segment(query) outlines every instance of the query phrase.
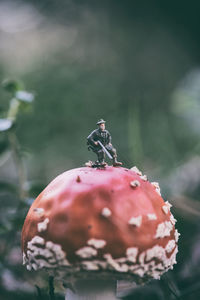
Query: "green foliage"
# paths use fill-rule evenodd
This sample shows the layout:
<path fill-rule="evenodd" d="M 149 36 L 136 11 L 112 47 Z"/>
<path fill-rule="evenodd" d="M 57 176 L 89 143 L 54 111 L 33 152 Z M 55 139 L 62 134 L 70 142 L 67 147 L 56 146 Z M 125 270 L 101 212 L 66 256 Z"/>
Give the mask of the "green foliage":
<path fill-rule="evenodd" d="M 0 132 L 3 132 L 9 130 L 12 126 L 13 125 L 13 121 L 10 119 L 0 119 Z"/>
<path fill-rule="evenodd" d="M 9 108 L 7 114 L 7 118 L 5 119 L 0 119 L 0 131 L 4 131 L 10 129 L 12 126 L 14 122 L 16 122 L 19 113 L 30 112 L 32 107 L 32 104 L 34 100 L 34 94 L 27 91 L 23 89 L 24 85 L 20 82 L 15 80 L 7 79 L 3 81 L 2 85 L 4 89 L 12 94 L 12 97 L 9 103 Z"/>
<path fill-rule="evenodd" d="M 13 79 L 5 79 L 2 83 L 3 88 L 7 91 L 13 94 L 13 95 L 18 91 L 23 90 L 24 86 L 23 83 L 17 80 Z"/>
<path fill-rule="evenodd" d="M 0 273 L 3 277 L 4 272 L 9 268 L 6 257 L 11 250 L 21 246 L 19 244 L 20 241 L 17 237 L 21 229 L 28 209 L 33 200 L 29 195 L 28 191 L 26 188 L 27 184 L 26 171 L 25 173 L 23 158 L 20 145 L 17 136 L 16 131 L 19 115 L 27 111 L 27 108 L 31 106 L 34 99 L 34 95 L 23 90 L 21 90 L 22 86 L 18 81 L 10 80 L 5 80 L 3 83 L 3 87 L 13 95 L 9 102 L 9 107 L 7 112 L 5 111 L 1 113 L 8 116 L 0 119 L 0 161 L 3 166 L 4 161 L 2 161 L 3 154 L 9 149 L 15 163 L 15 171 L 17 174 L 18 180 L 18 184 L 0 179 L 0 193 L 2 212 L 0 215 L 0 241 L 2 245 L 2 253 L 0 250 L 0 256 L 2 263 Z M 11 267 L 10 271 L 11 277 L 15 276 Z"/>

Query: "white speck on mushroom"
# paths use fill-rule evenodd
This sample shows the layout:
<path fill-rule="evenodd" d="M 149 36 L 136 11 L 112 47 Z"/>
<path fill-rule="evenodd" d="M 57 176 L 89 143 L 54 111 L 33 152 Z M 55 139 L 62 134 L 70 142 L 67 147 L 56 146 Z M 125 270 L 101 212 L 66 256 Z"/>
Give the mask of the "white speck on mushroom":
<path fill-rule="evenodd" d="M 107 217 L 111 216 L 112 213 L 110 209 L 106 207 L 105 206 L 102 210 L 101 214 L 105 217 Z"/>
<path fill-rule="evenodd" d="M 107 264 L 106 261 L 102 260 L 97 260 L 93 259 L 92 261 L 87 261 L 89 260 L 84 261 L 84 260 L 81 261 L 81 265 L 83 265 L 84 269 L 87 269 L 88 266 L 88 270 L 93 270 L 91 269 L 96 270 L 98 267 L 98 270 L 100 266 L 101 269 L 105 269 L 107 268 Z M 86 263 L 90 262 L 89 263 L 89 264 Z"/>
<path fill-rule="evenodd" d="M 165 268 L 166 266 L 167 270 L 169 269 L 173 269 L 173 265 L 177 263 L 176 260 L 176 255 L 178 251 L 178 247 L 176 246 L 170 257 L 166 259 L 165 264 Z"/>
<path fill-rule="evenodd" d="M 168 206 L 167 205 L 163 205 L 162 208 L 163 212 L 166 214 L 168 214 L 169 210 Z"/>
<path fill-rule="evenodd" d="M 157 270 L 164 270 L 165 268 L 162 263 L 158 263 L 160 264 L 153 265 L 155 266 Z"/>
<path fill-rule="evenodd" d="M 119 264 L 114 260 L 110 254 L 104 254 L 103 256 L 106 260 L 108 264 L 109 265 L 113 267 L 113 268 L 117 270 L 119 268 Z"/>
<path fill-rule="evenodd" d="M 176 228 L 175 230 L 175 240 L 177 243 L 180 235 L 180 234 Z"/>
<path fill-rule="evenodd" d="M 157 218 L 158 217 L 154 214 L 147 214 L 148 219 L 151 220 L 156 220 Z"/>
<path fill-rule="evenodd" d="M 61 245 L 57 244 L 52 243 L 54 242 L 48 241 L 46 243 L 46 248 L 56 253 L 57 253 L 57 259 L 64 259 L 66 255 L 65 254 L 62 250 Z"/>
<path fill-rule="evenodd" d="M 24 252 L 23 253 L 23 265 L 25 265 L 28 261 L 28 260 Z"/>
<path fill-rule="evenodd" d="M 75 253 L 79 256 L 83 258 L 90 258 L 97 255 L 97 250 L 91 247 L 86 247 L 88 246 L 84 247 L 83 247 L 76 251 Z"/>
<path fill-rule="evenodd" d="M 171 204 L 167 201 L 166 200 L 165 205 L 168 207 L 169 211 L 172 206 L 172 204 Z"/>
<path fill-rule="evenodd" d="M 157 182 L 151 182 L 151 183 L 155 188 L 159 188 L 159 183 Z"/>
<path fill-rule="evenodd" d="M 156 191 L 161 197 L 161 194 L 160 189 L 156 189 Z"/>
<path fill-rule="evenodd" d="M 129 268 L 127 264 L 121 264 L 119 269 L 116 271 L 123 272 L 128 272 L 128 268 Z"/>
<path fill-rule="evenodd" d="M 104 254 L 103 258 L 104 257 L 106 259 L 108 266 L 110 266 L 115 270 L 119 272 L 127 272 L 128 270 L 128 265 L 124 264 L 121 265 L 114 260 L 110 254 Z"/>
<path fill-rule="evenodd" d="M 130 169 L 131 170 L 135 172 L 135 173 L 141 176 L 142 176 L 142 172 L 135 166 Z"/>
<path fill-rule="evenodd" d="M 143 268 L 139 268 L 135 270 L 134 273 L 141 277 L 143 277 L 145 273 L 144 269 Z"/>
<path fill-rule="evenodd" d="M 169 211 L 170 213 L 170 208 L 173 206 L 167 201 L 166 201 L 164 206 L 162 207 L 163 211 L 167 214 Z"/>
<path fill-rule="evenodd" d="M 41 232 L 46 230 L 47 228 L 48 222 L 49 224 L 49 219 L 47 218 L 45 218 L 44 221 L 37 224 L 38 230 L 38 232 Z"/>
<path fill-rule="evenodd" d="M 86 261 L 82 262 L 82 265 L 84 269 L 89 270 L 98 270 L 99 268 L 99 267 L 95 262 L 91 261 Z"/>
<path fill-rule="evenodd" d="M 143 252 L 138 255 L 139 250 L 135 247 L 127 248 L 126 253 L 127 257 L 120 257 L 115 259 L 108 253 L 103 256 L 105 260 L 97 260 L 93 258 L 89 262 L 88 255 L 84 258 L 78 263 L 76 265 L 76 271 L 87 270 L 96 271 L 100 269 L 106 270 L 111 269 L 117 272 L 127 272 L 131 274 L 135 274 L 141 277 L 147 275 L 153 278 L 158 278 L 165 272 L 169 269 L 172 269 L 174 264 L 176 263 L 176 255 L 178 251 L 176 244 L 174 249 L 172 249 L 171 254 L 169 253 L 170 257 L 168 258 L 166 254 L 169 248 L 173 247 L 173 242 L 168 243 L 164 250 L 164 248 L 157 245 Z M 38 244 L 33 243 L 33 240 L 40 241 L 40 237 L 38 237 L 33 239 L 29 242 L 31 246 L 27 253 L 22 256 L 24 256 L 24 260 L 29 270 L 33 269 L 37 270 L 38 269 L 45 268 L 52 269 L 66 266 L 68 269 L 70 273 L 70 268 L 74 269 L 65 258 L 66 254 L 62 250 L 61 245 L 55 244 L 51 241 L 47 241 L 45 245 L 41 246 L 37 246 Z M 84 248 L 90 248 L 89 252 L 91 255 L 91 249 L 97 252 L 97 250 L 89 247 Z M 58 272 L 62 272 L 63 269 L 58 269 Z"/>
<path fill-rule="evenodd" d="M 139 177 L 144 181 L 147 181 L 147 175 L 143 175 Z"/>
<path fill-rule="evenodd" d="M 24 262 L 27 266 L 27 270 L 35 269 L 35 270 L 43 268 L 43 267 L 48 268 L 53 268 L 59 266 L 71 266 L 66 258 L 66 253 L 62 250 L 61 246 L 50 241 L 49 241 L 45 243 L 44 239 L 38 236 L 35 236 L 32 240 L 27 243 L 27 249 L 26 256 L 24 253 Z M 40 258 L 37 257 L 39 256 Z"/>
<path fill-rule="evenodd" d="M 168 236 L 170 236 L 170 233 L 173 228 L 173 226 L 171 222 L 167 221 L 164 222 L 159 224 L 158 224 L 156 232 L 155 238 L 162 238 Z"/>
<path fill-rule="evenodd" d="M 159 280 L 160 278 L 160 273 L 155 271 L 154 271 L 153 275 L 152 273 L 153 278 Z"/>
<path fill-rule="evenodd" d="M 165 248 L 166 252 L 169 253 L 173 250 L 176 245 L 175 240 L 170 240 L 167 244 Z"/>
<path fill-rule="evenodd" d="M 145 251 L 141 253 L 140 253 L 139 257 L 139 261 L 141 265 L 144 265 L 145 258 L 146 252 Z"/>
<path fill-rule="evenodd" d="M 138 248 L 134 247 L 129 247 L 129 249 L 128 247 L 126 251 L 126 255 L 128 259 L 128 260 L 135 263 L 136 261 L 137 256 L 138 252 Z"/>
<path fill-rule="evenodd" d="M 106 241 L 105 240 L 92 238 L 93 239 L 88 240 L 87 243 L 88 245 L 93 246 L 98 249 L 101 248 L 102 248 L 106 245 Z"/>
<path fill-rule="evenodd" d="M 120 263 L 125 263 L 127 261 L 127 257 L 121 257 L 114 260 L 117 262 Z"/>
<path fill-rule="evenodd" d="M 165 272 L 169 269 L 173 269 L 173 264 L 176 263 L 176 255 L 178 251 L 177 247 L 175 248 L 169 258 L 167 257 L 166 253 L 166 249 L 158 245 L 155 246 L 141 253 L 140 254 L 138 259 L 139 263 L 139 264 L 128 265 L 129 267 L 129 272 L 136 274 L 142 277 L 146 274 L 152 277 L 153 278 L 157 279 Z M 159 260 L 159 262 L 156 261 Z"/>
<path fill-rule="evenodd" d="M 44 214 L 44 209 L 42 208 L 34 208 L 34 210 L 33 210 L 38 217 L 42 217 Z"/>
<path fill-rule="evenodd" d="M 161 194 L 160 187 L 158 182 L 151 182 L 151 183 L 155 188 L 157 193 L 161 196 Z"/>
<path fill-rule="evenodd" d="M 175 224 L 177 221 L 171 213 L 170 218 L 170 220 L 173 225 L 175 225 Z"/>
<path fill-rule="evenodd" d="M 135 273 L 133 272 L 140 267 L 139 266 L 138 264 L 131 264 L 133 265 L 129 265 L 129 270 L 131 273 Z"/>
<path fill-rule="evenodd" d="M 130 186 L 134 188 L 140 186 L 140 182 L 138 180 L 134 180 L 130 182 Z"/>
<path fill-rule="evenodd" d="M 46 247 L 51 250 L 53 249 L 54 245 L 54 243 L 50 241 L 47 241 L 46 243 Z"/>
<path fill-rule="evenodd" d="M 127 222 L 131 225 L 134 225 L 138 227 L 141 225 L 142 221 L 142 216 L 141 215 L 137 217 L 133 217 Z"/>
<path fill-rule="evenodd" d="M 159 260 L 164 261 L 166 258 L 165 249 L 162 247 L 157 245 L 153 247 L 152 248 L 147 250 L 146 253 L 146 260 L 148 261 L 154 258 L 158 258 Z"/>
<path fill-rule="evenodd" d="M 45 243 L 44 239 L 43 238 L 39 236 L 35 236 L 34 238 L 33 236 L 33 239 L 27 243 L 28 248 L 29 246 L 29 245 L 33 244 L 44 245 Z"/>
<path fill-rule="evenodd" d="M 32 267 L 34 270 L 38 270 L 38 268 L 37 264 L 33 263 L 32 262 Z"/>

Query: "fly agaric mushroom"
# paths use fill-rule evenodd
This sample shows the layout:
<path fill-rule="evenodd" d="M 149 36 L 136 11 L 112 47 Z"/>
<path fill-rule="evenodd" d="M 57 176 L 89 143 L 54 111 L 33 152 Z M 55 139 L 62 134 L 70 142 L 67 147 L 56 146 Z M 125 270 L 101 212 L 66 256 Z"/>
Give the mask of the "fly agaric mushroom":
<path fill-rule="evenodd" d="M 135 167 L 128 169 L 120 167 L 116 168 L 109 166 L 103 169 L 98 169 L 87 167 L 78 168 L 67 171 L 55 178 L 40 194 L 33 203 L 25 220 L 22 233 L 22 245 L 24 262 L 28 270 L 46 269 L 56 276 L 75 287 L 78 296 L 68 291 L 69 298 L 80 299 L 88 282 L 91 286 L 96 288 L 95 279 L 102 292 L 101 281 L 105 288 L 105 281 L 113 290 L 113 284 L 117 279 L 130 280 L 138 283 L 142 283 L 152 278 L 159 279 L 162 274 L 173 267 L 176 262 L 177 244 L 179 234 L 175 227 L 176 221 L 170 211 L 171 205 L 161 197 L 158 183 L 150 183 L 144 175 Z M 103 299 L 109 299 L 104 295 Z"/>

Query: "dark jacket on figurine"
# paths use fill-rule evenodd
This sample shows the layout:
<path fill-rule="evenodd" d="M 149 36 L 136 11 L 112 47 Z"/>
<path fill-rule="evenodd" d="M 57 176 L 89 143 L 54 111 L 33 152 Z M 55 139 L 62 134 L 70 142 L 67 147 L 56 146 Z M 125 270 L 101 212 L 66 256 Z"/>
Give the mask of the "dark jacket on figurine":
<path fill-rule="evenodd" d="M 109 144 L 110 142 L 111 144 L 111 137 L 110 133 L 106 130 L 103 130 L 97 129 L 93 131 L 92 131 L 90 135 L 87 138 L 88 144 L 95 148 L 100 148 L 99 146 L 95 145 L 94 141 L 95 143 L 97 140 L 101 141 L 101 143 L 105 146 Z"/>

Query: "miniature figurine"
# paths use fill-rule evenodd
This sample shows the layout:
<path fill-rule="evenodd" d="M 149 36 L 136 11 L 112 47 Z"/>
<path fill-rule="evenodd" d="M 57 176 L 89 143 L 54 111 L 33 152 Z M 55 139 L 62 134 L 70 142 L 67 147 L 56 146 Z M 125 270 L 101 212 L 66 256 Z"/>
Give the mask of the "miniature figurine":
<path fill-rule="evenodd" d="M 123 163 L 117 161 L 117 154 L 116 149 L 112 147 L 111 140 L 111 136 L 109 132 L 105 129 L 105 122 L 102 118 L 96 123 L 98 126 L 97 130 L 92 131 L 90 135 L 87 138 L 88 150 L 90 150 L 90 149 L 97 154 L 98 160 L 94 163 L 91 165 L 94 167 L 104 167 L 107 165 L 105 161 L 105 153 L 113 162 L 113 166 L 121 166 L 122 164 Z"/>

